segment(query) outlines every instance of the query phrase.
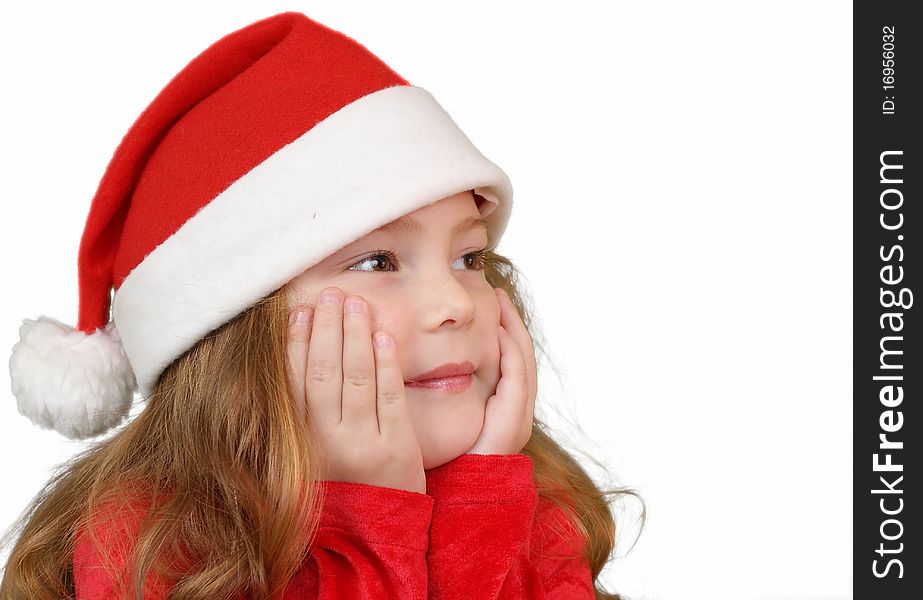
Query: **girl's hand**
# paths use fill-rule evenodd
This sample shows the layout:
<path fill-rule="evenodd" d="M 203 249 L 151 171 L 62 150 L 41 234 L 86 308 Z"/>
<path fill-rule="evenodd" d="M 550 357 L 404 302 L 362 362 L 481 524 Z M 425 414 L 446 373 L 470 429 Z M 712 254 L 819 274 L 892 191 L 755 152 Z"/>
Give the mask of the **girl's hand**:
<path fill-rule="evenodd" d="M 324 289 L 315 308 L 299 306 L 290 316 L 288 354 L 291 382 L 296 401 L 308 410 L 323 455 L 325 480 L 354 482 L 424 493 L 426 488 L 422 454 L 405 398 L 403 379 L 393 338 L 381 331 L 376 332 L 375 339 L 384 334 L 387 345 L 373 344 L 369 305 L 359 296 L 348 297 L 344 311 L 343 294 L 337 287 Z M 293 322 L 298 311 L 304 311 L 308 322 Z"/>
<path fill-rule="evenodd" d="M 495 288 L 500 306 L 500 325 L 498 331 L 501 356 L 500 360 L 501 378 L 497 386 L 496 393 L 488 399 L 485 412 L 485 421 L 478 439 L 465 454 L 518 454 L 531 437 L 537 385 L 536 362 L 532 340 L 523 322 L 505 291 Z"/>

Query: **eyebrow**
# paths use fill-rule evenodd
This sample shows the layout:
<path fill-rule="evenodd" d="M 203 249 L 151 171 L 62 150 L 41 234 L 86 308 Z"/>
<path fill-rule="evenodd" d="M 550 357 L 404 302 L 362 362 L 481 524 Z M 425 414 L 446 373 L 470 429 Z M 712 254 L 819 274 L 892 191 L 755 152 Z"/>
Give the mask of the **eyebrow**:
<path fill-rule="evenodd" d="M 396 234 L 402 234 L 419 233 L 423 230 L 420 222 L 410 217 L 401 217 L 389 223 L 384 225 L 373 231 L 384 232 Z M 481 217 L 469 217 L 456 225 L 451 232 L 453 236 L 461 235 L 469 232 L 475 229 L 481 228 L 487 231 L 487 220 Z"/>

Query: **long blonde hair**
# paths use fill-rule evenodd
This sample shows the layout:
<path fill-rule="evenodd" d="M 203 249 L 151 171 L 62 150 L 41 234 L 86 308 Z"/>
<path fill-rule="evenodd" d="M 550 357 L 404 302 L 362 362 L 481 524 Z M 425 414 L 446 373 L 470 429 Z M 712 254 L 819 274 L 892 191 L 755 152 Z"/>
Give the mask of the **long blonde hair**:
<path fill-rule="evenodd" d="M 75 598 L 72 563 L 76 537 L 102 504 L 118 506 L 128 497 L 144 499 L 152 508 L 134 541 L 132 559 L 124 574 L 111 571 L 122 584 L 123 598 L 141 598 L 141 589 L 150 569 L 172 583 L 171 598 L 194 599 L 230 598 L 241 592 L 256 598 L 277 599 L 306 558 L 318 517 L 318 454 L 311 437 L 309 415 L 295 409 L 287 381 L 286 365 L 287 323 L 285 285 L 199 341 L 165 370 L 142 411 L 122 429 L 61 465 L 7 533 L 1 547 L 16 537 L 0 586 L 0 600 Z M 629 488 L 601 490 L 574 457 L 553 440 L 546 425 L 535 418 L 532 436 L 522 453 L 532 458 L 539 496 L 564 509 L 587 541 L 585 555 L 593 577 L 597 599 L 619 600 L 621 596 L 602 590 L 597 579 L 615 547 L 616 531 L 610 503 L 621 496 L 641 497 Z M 488 252 L 483 266 L 489 284 L 506 289 L 539 350 L 542 346 L 512 261 L 496 252 Z M 647 510 L 640 517 L 642 531 Z"/>

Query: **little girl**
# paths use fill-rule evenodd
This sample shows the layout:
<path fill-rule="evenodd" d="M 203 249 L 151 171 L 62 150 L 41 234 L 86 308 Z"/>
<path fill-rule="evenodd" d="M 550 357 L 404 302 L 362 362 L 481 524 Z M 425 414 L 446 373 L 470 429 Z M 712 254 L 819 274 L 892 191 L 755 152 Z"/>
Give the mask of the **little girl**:
<path fill-rule="evenodd" d="M 512 190 L 507 176 L 477 150 L 430 94 L 405 80 L 357 42 L 298 13 L 284 13 L 254 23 L 215 42 L 174 77 L 135 122 L 118 147 L 92 201 L 79 252 L 79 321 L 75 329 L 47 317 L 24 321 L 9 366 L 19 410 L 35 422 L 76 440 L 98 435 L 122 423 L 138 390 L 146 407 L 119 431 L 83 452 L 49 482 L 21 517 L 0 590 L 1 599 L 230 598 L 560 599 L 619 598 L 597 588 L 596 579 L 614 547 L 614 522 L 606 499 L 632 490 L 601 491 L 535 418 L 536 359 L 514 266 L 494 250 L 510 217 Z"/>

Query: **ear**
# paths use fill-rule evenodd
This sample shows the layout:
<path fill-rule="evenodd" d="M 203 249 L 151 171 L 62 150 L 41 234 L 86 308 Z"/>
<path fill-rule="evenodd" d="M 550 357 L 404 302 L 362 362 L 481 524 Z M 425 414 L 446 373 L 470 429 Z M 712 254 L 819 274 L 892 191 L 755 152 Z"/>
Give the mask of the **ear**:
<path fill-rule="evenodd" d="M 476 206 L 480 211 L 484 203 L 488 201 L 485 198 L 472 190 L 471 191 L 474 198 Z"/>

